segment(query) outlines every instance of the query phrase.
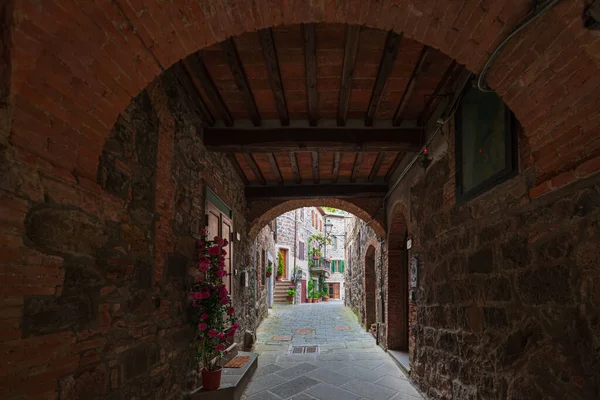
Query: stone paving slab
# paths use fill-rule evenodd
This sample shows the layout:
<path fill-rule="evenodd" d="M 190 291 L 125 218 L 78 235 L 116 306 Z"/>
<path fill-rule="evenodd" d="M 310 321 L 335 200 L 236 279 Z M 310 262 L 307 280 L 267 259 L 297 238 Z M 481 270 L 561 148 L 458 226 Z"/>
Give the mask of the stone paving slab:
<path fill-rule="evenodd" d="M 258 329 L 255 349 L 259 354 L 257 371 L 242 398 L 248 400 L 421 400 L 422 398 L 403 373 L 383 350 L 377 346 L 373 337 L 358 325 L 356 316 L 339 302 L 296 305 L 277 305 Z M 319 345 L 320 354 L 289 354 L 292 345 Z M 341 327 L 350 329 L 335 329 Z"/>

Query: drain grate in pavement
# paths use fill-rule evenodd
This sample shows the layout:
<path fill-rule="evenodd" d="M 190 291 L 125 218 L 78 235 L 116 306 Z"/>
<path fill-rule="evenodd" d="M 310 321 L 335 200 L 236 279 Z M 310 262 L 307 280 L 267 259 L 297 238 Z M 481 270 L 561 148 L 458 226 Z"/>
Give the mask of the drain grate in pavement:
<path fill-rule="evenodd" d="M 310 346 L 291 346 L 290 353 L 291 354 L 314 354 L 319 353 L 319 346 L 317 345 L 314 345 Z"/>

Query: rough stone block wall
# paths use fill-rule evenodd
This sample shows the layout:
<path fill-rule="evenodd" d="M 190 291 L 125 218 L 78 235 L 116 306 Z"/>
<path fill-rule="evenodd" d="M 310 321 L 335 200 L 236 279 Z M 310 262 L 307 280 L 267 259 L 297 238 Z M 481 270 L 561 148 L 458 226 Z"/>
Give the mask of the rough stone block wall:
<path fill-rule="evenodd" d="M 104 146 L 95 181 L 89 180 L 77 170 L 66 171 L 55 165 L 40 163 L 35 170 L 29 165 L 36 156 L 27 150 L 8 146 L 1 150 L 7 166 L 1 169 L 0 243 L 2 258 L 0 273 L 2 331 L 0 341 L 2 360 L 0 384 L 5 399 L 41 398 L 64 399 L 178 399 L 186 388 L 188 373 L 195 367 L 191 345 L 195 331 L 188 325 L 186 279 L 195 259 L 195 232 L 202 228 L 204 216 L 203 186 L 211 187 L 233 210 L 234 231 L 242 233 L 242 240 L 234 243 L 233 269 L 249 271 L 250 285 L 244 289 L 234 277 L 233 297 L 242 328 L 236 339 L 239 343 L 245 329 L 252 331 L 266 312 L 265 305 L 256 310 L 255 303 L 265 304 L 266 287 L 256 287 L 251 241 L 246 234 L 245 203 L 242 183 L 225 158 L 204 152 L 197 121 L 185 106 L 185 102 L 171 81 L 159 80 L 138 95 L 120 116 Z"/>

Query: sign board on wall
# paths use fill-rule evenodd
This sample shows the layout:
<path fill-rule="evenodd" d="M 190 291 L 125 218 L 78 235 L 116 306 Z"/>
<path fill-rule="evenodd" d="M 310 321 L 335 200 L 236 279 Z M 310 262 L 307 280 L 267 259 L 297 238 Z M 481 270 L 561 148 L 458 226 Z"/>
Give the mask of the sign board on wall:
<path fill-rule="evenodd" d="M 412 256 L 410 260 L 410 287 L 415 289 L 418 285 L 418 259 L 414 256 Z"/>

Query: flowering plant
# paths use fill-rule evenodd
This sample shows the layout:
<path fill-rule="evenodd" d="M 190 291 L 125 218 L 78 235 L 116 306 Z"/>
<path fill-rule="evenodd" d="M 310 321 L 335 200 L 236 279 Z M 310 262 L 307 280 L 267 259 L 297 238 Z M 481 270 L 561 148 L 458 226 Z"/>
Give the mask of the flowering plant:
<path fill-rule="evenodd" d="M 235 317 L 235 312 L 227 289 L 222 278 L 228 275 L 225 269 L 225 257 L 227 253 L 225 249 L 228 244 L 227 240 L 217 237 L 212 240 L 208 240 L 206 230 L 201 230 L 201 239 L 197 241 L 198 260 L 197 265 L 198 272 L 195 277 L 193 285 L 189 294 L 193 311 L 192 316 L 192 322 L 197 329 L 196 342 L 197 357 L 205 370 L 212 371 L 219 369 L 219 364 L 226 351 L 228 338 L 233 337 L 239 327 Z"/>

